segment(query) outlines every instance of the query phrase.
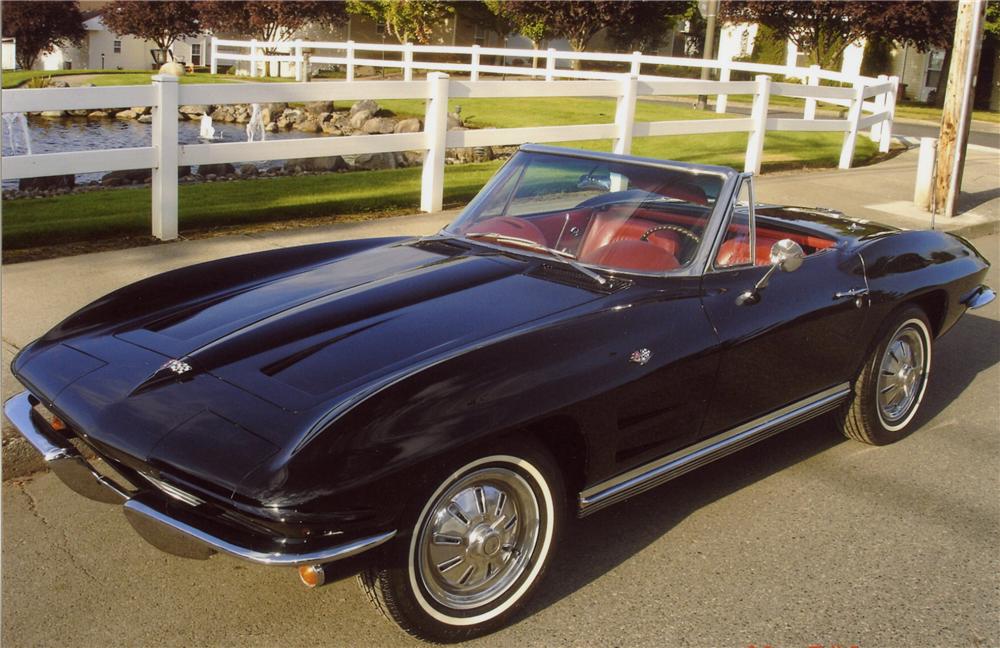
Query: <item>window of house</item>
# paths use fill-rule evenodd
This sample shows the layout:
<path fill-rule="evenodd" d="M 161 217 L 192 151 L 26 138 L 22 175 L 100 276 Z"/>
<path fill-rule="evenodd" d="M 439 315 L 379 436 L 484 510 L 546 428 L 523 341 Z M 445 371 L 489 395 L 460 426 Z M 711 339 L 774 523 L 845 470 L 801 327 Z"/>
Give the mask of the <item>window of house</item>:
<path fill-rule="evenodd" d="M 925 76 L 925 87 L 937 88 L 945 56 L 945 50 L 932 50 L 928 57 L 927 64 L 927 68 Z"/>
<path fill-rule="evenodd" d="M 194 66 L 201 66 L 201 44 L 191 44 L 191 64 Z"/>
<path fill-rule="evenodd" d="M 121 54 L 122 50 L 122 41 L 120 40 L 114 40 L 113 43 L 113 52 L 116 54 Z"/>
<path fill-rule="evenodd" d="M 486 35 L 485 31 L 482 27 L 477 24 L 475 28 L 473 39 L 473 43 L 481 46 L 485 44 Z"/>

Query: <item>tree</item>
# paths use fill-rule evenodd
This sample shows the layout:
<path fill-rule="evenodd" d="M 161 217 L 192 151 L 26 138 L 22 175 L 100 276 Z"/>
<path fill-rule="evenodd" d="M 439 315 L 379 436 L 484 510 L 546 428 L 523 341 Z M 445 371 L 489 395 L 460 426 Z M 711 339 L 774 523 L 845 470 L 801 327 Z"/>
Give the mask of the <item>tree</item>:
<path fill-rule="evenodd" d="M 922 50 L 946 45 L 954 24 L 954 4 L 950 2 L 924 2 L 916 0 L 879 0 L 860 2 L 840 0 L 731 0 L 723 3 L 720 14 L 723 21 L 758 23 L 770 27 L 781 39 L 790 39 L 802 51 L 807 53 L 812 63 L 829 66 L 839 60 L 847 46 L 866 38 L 879 38 L 912 45 Z"/>
<path fill-rule="evenodd" d="M 77 2 L 73 1 L 46 2 L 42 3 L 27 1 L 4 1 L 2 7 L 2 36 L 16 39 L 16 62 L 21 69 L 30 69 L 41 54 L 52 52 L 55 47 L 81 43 L 86 35 L 82 16 Z"/>
<path fill-rule="evenodd" d="M 531 39 L 536 50 L 543 39 L 554 37 L 565 37 L 574 51 L 584 51 L 594 35 L 606 28 L 612 41 L 630 48 L 656 46 L 676 15 L 683 13 L 689 6 L 685 2 L 648 2 L 640 0 L 569 0 L 561 1 L 487 0 L 487 4 L 496 13 L 507 16 L 515 25 L 521 34 Z M 579 61 L 575 61 L 574 68 L 579 69 Z"/>
<path fill-rule="evenodd" d="M 454 13 L 454 8 L 451 4 L 434 0 L 347 0 L 347 12 L 366 16 L 379 23 L 384 24 L 386 33 L 396 38 L 400 43 L 413 42 L 424 44 L 429 42 L 434 28 L 448 16 Z"/>
<path fill-rule="evenodd" d="M 196 10 L 192 2 L 175 0 L 159 2 L 136 2 L 125 0 L 118 0 L 105 6 L 102 20 L 107 27 L 116 33 L 154 42 L 159 50 L 166 52 L 172 61 L 173 55 L 170 49 L 176 40 L 196 35 L 202 32 Z"/>
<path fill-rule="evenodd" d="M 347 14 L 344 4 L 340 2 L 312 1 L 251 0 L 247 1 L 209 0 L 196 3 L 198 15 L 204 29 L 222 33 L 236 33 L 263 41 L 269 42 L 289 40 L 296 32 L 307 26 L 331 28 L 347 23 Z M 273 53 L 274 48 L 267 48 L 264 52 Z"/>

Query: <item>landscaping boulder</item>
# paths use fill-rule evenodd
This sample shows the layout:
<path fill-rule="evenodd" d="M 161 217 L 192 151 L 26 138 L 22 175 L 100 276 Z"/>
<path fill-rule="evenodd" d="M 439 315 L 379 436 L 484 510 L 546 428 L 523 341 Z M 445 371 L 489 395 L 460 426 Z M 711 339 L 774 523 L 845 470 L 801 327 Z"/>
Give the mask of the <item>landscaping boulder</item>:
<path fill-rule="evenodd" d="M 246 163 L 240 166 L 239 173 L 241 177 L 253 177 L 258 175 L 259 171 L 257 167 L 253 164 Z"/>
<path fill-rule="evenodd" d="M 147 114 L 151 112 L 151 108 L 148 106 L 140 106 L 138 107 L 132 107 L 131 110 L 136 116 L 139 116 Z"/>
<path fill-rule="evenodd" d="M 87 117 L 90 111 L 86 109 L 76 109 L 74 110 L 67 110 L 66 113 L 71 116 L 78 117 Z"/>
<path fill-rule="evenodd" d="M 136 184 L 144 182 L 152 177 L 152 169 L 135 169 L 133 170 L 123 170 L 115 171 L 105 174 L 101 179 L 101 184 L 105 186 L 114 186 Z"/>
<path fill-rule="evenodd" d="M 61 118 L 65 116 L 65 111 L 59 110 L 51 110 L 49 111 L 43 111 L 39 113 L 41 117 L 53 119 Z"/>
<path fill-rule="evenodd" d="M 305 110 L 310 113 L 315 114 L 319 114 L 325 112 L 333 112 L 334 108 L 334 104 L 333 101 L 313 101 L 305 104 Z"/>
<path fill-rule="evenodd" d="M 366 99 L 357 102 L 352 105 L 349 114 L 352 116 L 361 111 L 367 111 L 373 115 L 380 110 L 380 105 L 375 101 L 370 99 Z"/>
<path fill-rule="evenodd" d="M 75 175 L 71 174 L 62 175 L 30 178 L 21 178 L 18 182 L 18 190 L 23 191 L 33 190 L 40 191 L 48 191 L 62 189 L 68 190 L 74 188 L 75 184 Z"/>
<path fill-rule="evenodd" d="M 137 121 L 140 123 L 151 124 L 153 120 L 153 116 L 151 114 L 147 114 L 139 117 Z"/>
<path fill-rule="evenodd" d="M 210 115 L 213 121 L 220 122 L 229 122 L 236 121 L 231 106 L 218 106 Z"/>
<path fill-rule="evenodd" d="M 277 121 L 278 119 L 287 108 L 287 103 L 279 102 L 277 103 L 271 103 L 261 104 L 261 116 L 265 124 Z"/>
<path fill-rule="evenodd" d="M 326 156 L 326 157 L 291 159 L 284 162 L 284 170 L 292 172 L 330 172 L 349 169 L 349 166 L 341 156 Z"/>
<path fill-rule="evenodd" d="M 374 112 L 367 110 L 362 110 L 351 114 L 350 123 L 351 128 L 359 130 L 362 129 L 365 123 L 374 116 Z"/>
<path fill-rule="evenodd" d="M 322 131 L 322 125 L 314 118 L 309 118 L 295 124 L 294 127 L 297 130 L 308 133 L 317 133 Z"/>
<path fill-rule="evenodd" d="M 87 116 L 88 118 L 99 119 L 107 118 L 111 116 L 110 112 L 103 110 L 96 110 L 88 113 Z"/>
<path fill-rule="evenodd" d="M 50 79 L 48 82 L 48 87 L 59 88 L 66 88 L 71 86 L 67 81 L 59 79 Z"/>
<path fill-rule="evenodd" d="M 387 134 L 393 132 L 397 123 L 394 119 L 383 117 L 374 117 L 367 120 L 362 127 L 363 131 L 369 134 Z"/>
<path fill-rule="evenodd" d="M 395 156 L 391 153 L 371 153 L 369 154 L 363 154 L 356 156 L 353 166 L 357 169 L 362 170 L 372 170 L 397 168 L 397 162 Z"/>
<path fill-rule="evenodd" d="M 329 135 L 342 135 L 342 131 L 336 126 L 335 122 L 331 120 L 322 123 L 322 132 Z"/>
<path fill-rule="evenodd" d="M 190 118 L 199 117 L 204 114 L 209 114 L 211 111 L 211 106 L 202 104 L 198 104 L 194 105 L 183 105 L 178 108 L 178 111 L 182 114 Z"/>
<path fill-rule="evenodd" d="M 422 129 L 422 123 L 420 119 L 416 118 L 408 118 L 410 119 L 405 119 L 398 122 L 394 130 L 395 133 L 409 133 L 420 132 Z"/>
<path fill-rule="evenodd" d="M 270 123 L 266 123 L 265 126 L 265 130 L 268 132 L 276 132 L 280 129 L 277 123 L 272 122 Z"/>
<path fill-rule="evenodd" d="M 217 164 L 203 164 L 198 166 L 198 174 L 204 177 L 209 175 L 222 176 L 235 173 L 235 168 L 232 164 L 226 163 L 219 163 Z"/>

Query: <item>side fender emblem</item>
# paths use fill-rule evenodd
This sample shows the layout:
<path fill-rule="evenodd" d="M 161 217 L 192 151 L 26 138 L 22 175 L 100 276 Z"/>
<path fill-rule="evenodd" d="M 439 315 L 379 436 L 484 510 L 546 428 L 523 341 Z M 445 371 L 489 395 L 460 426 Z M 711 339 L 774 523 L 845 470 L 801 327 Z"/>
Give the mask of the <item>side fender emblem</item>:
<path fill-rule="evenodd" d="M 629 362 L 641 365 L 644 365 L 648 363 L 652 356 L 652 352 L 647 348 L 642 348 L 632 352 L 629 357 Z"/>

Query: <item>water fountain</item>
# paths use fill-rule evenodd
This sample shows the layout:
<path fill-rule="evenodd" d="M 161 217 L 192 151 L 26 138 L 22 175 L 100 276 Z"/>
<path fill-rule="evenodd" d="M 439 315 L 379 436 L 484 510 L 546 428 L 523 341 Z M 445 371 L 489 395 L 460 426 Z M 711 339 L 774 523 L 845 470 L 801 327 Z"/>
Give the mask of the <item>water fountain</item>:
<path fill-rule="evenodd" d="M 261 141 L 265 141 L 265 131 L 261 108 L 259 104 L 255 103 L 252 106 L 252 111 L 250 119 L 246 127 L 247 139 L 248 142 Z"/>
<path fill-rule="evenodd" d="M 2 117 L 6 130 L 9 150 L 8 155 L 17 155 L 19 150 L 23 148 L 25 154 L 32 155 L 31 140 L 26 118 L 23 113 L 5 113 Z"/>
<path fill-rule="evenodd" d="M 216 134 L 212 119 L 208 114 L 203 114 L 200 121 L 199 139 L 207 141 L 211 141 L 221 139 L 221 135 Z"/>

